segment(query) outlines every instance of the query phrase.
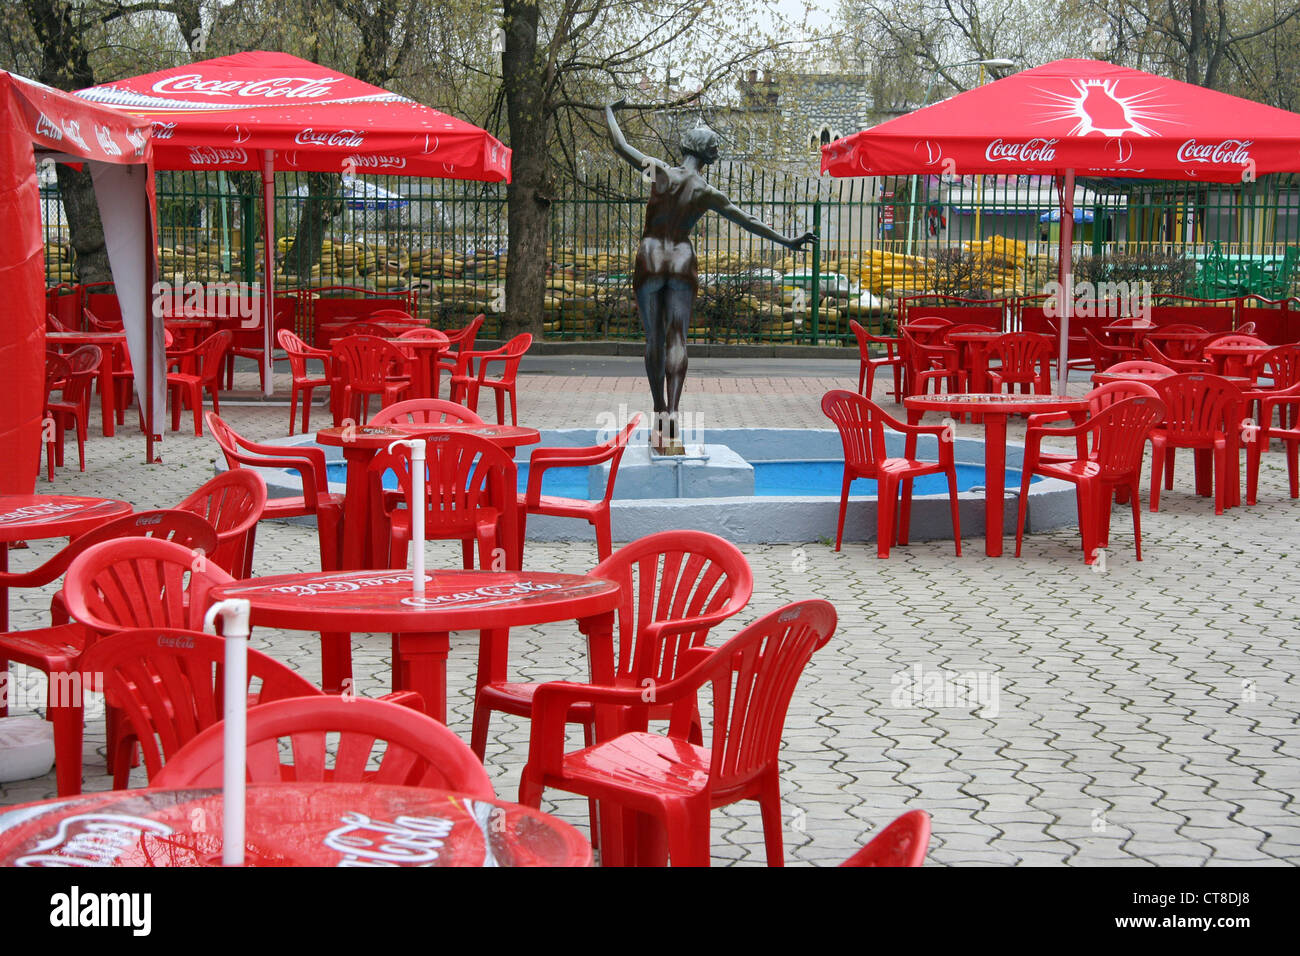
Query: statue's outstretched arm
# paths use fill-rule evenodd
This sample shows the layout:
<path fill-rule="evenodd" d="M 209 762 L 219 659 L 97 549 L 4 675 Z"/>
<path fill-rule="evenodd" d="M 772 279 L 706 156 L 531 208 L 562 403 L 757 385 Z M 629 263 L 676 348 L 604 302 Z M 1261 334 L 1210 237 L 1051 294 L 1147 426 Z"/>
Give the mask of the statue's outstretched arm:
<path fill-rule="evenodd" d="M 614 110 L 623 105 L 624 100 L 620 99 L 608 104 L 605 109 L 605 118 L 611 141 L 617 154 L 643 174 L 651 168 L 663 169 L 667 166 L 660 160 L 647 156 L 628 144 L 615 118 Z"/>
<path fill-rule="evenodd" d="M 786 237 L 756 217 L 739 208 L 723 194 L 713 189 L 709 196 L 711 206 L 717 213 L 752 233 L 780 244 L 795 251 L 800 251 L 806 243 L 818 241 L 815 233 L 809 232 L 797 237 Z"/>

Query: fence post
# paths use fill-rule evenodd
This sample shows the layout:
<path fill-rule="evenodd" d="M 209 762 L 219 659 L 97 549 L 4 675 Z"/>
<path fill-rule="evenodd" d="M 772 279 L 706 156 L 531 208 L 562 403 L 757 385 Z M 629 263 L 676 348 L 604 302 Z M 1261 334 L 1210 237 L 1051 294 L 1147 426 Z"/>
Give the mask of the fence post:
<path fill-rule="evenodd" d="M 821 258 L 820 253 L 821 209 L 820 194 L 814 199 L 813 210 L 813 232 L 818 235 L 819 241 L 812 243 L 811 325 L 812 333 L 812 345 L 819 345 L 820 284 L 820 276 Z"/>
<path fill-rule="evenodd" d="M 254 225 L 255 221 L 255 208 L 253 196 L 241 194 L 240 200 L 241 208 L 241 235 L 243 247 L 242 258 L 246 282 L 251 283 L 255 281 L 257 260 L 256 249 L 256 237 L 260 231 Z"/>

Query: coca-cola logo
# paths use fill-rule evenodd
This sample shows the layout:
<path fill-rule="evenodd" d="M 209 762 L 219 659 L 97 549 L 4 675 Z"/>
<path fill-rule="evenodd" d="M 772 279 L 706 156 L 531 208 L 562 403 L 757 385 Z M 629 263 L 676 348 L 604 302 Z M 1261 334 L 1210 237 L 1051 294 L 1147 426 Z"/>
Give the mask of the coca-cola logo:
<path fill-rule="evenodd" d="M 106 127 L 96 124 L 94 128 L 97 141 L 103 150 L 107 155 L 121 155 L 122 151 L 112 137 L 111 131 Z"/>
<path fill-rule="evenodd" d="M 162 647 L 171 647 L 183 649 L 191 649 L 195 646 L 192 638 L 176 635 L 160 635 L 157 639 L 157 646 Z"/>
<path fill-rule="evenodd" d="M 413 583 L 413 574 L 409 572 L 353 578 L 330 579 L 275 586 L 267 589 L 270 593 L 278 593 L 305 596 L 324 593 L 348 593 L 357 591 L 365 588 L 404 584 L 409 585 Z M 430 577 L 426 575 L 424 580 L 429 581 Z"/>
<path fill-rule="evenodd" d="M 530 581 L 520 581 L 507 585 L 485 586 L 466 591 L 429 596 L 425 595 L 414 595 L 402 598 L 400 604 L 418 608 L 443 607 L 453 605 L 481 602 L 486 599 L 490 601 L 511 600 L 529 594 L 556 590 L 564 587 L 559 583 L 538 583 Z"/>
<path fill-rule="evenodd" d="M 154 139 L 172 139 L 176 128 L 176 122 L 152 122 L 152 134 Z"/>
<path fill-rule="evenodd" d="M 151 87 L 155 93 L 190 93 L 208 96 L 279 99 L 319 99 L 333 92 L 332 87 L 342 79 L 340 78 L 274 77 L 254 81 L 206 79 L 200 74 L 184 74 L 158 81 Z"/>
<path fill-rule="evenodd" d="M 354 154 L 349 156 L 344 160 L 345 164 L 350 164 L 354 168 L 394 168 L 398 169 L 405 168 L 407 161 L 405 157 L 390 155 L 373 154 L 367 155 Z"/>
<path fill-rule="evenodd" d="M 88 149 L 88 145 L 80 132 L 80 126 L 79 121 L 73 120 L 63 122 L 63 130 L 69 140 L 76 143 L 83 151 Z"/>
<path fill-rule="evenodd" d="M 145 135 L 140 130 L 129 130 L 126 134 L 126 138 L 135 148 L 136 155 L 140 155 L 144 152 L 146 141 Z"/>
<path fill-rule="evenodd" d="M 13 865 L 21 867 L 87 867 L 110 866 L 124 853 L 140 844 L 149 836 L 161 839 L 172 836 L 174 831 L 171 827 L 140 817 L 107 813 L 89 813 L 69 817 L 60 821 L 57 832 L 51 837 L 35 845 L 30 853 L 16 859 Z"/>
<path fill-rule="evenodd" d="M 1050 162 L 1055 160 L 1057 139 L 1035 138 L 1022 142 L 1007 142 L 999 138 L 990 142 L 985 151 L 986 160 L 993 162 L 1002 161 L 1011 162 L 1034 163 Z"/>
<path fill-rule="evenodd" d="M 26 520 L 32 518 L 81 510 L 84 506 L 80 504 L 71 503 L 59 504 L 45 504 L 24 506 L 0 515 L 0 523 Z"/>
<path fill-rule="evenodd" d="M 295 143 L 302 145 L 327 146 L 358 147 L 362 145 L 364 140 L 364 134 L 358 131 L 347 129 L 332 131 L 317 131 L 306 127 L 295 136 Z"/>
<path fill-rule="evenodd" d="M 46 137 L 53 140 L 58 141 L 63 139 L 63 132 L 55 122 L 51 120 L 43 113 L 39 113 L 36 125 L 35 131 L 37 135 Z"/>
<path fill-rule="evenodd" d="M 238 148 L 202 147 L 189 147 L 189 161 L 194 165 L 239 165 L 248 163 L 248 155 L 246 151 Z"/>
<path fill-rule="evenodd" d="M 338 865 L 346 867 L 367 866 L 431 866 L 437 859 L 454 826 L 453 822 L 444 818 L 400 816 L 393 822 L 372 819 L 363 813 L 344 813 L 340 819 L 343 825 L 331 831 L 323 841 L 326 847 L 341 854 L 343 858 Z"/>
<path fill-rule="evenodd" d="M 1210 163 L 1229 165 L 1244 165 L 1251 160 L 1249 149 L 1253 141 L 1230 139 L 1215 143 L 1198 144 L 1196 140 L 1190 139 L 1180 145 L 1177 152 L 1177 157 L 1180 162 Z"/>

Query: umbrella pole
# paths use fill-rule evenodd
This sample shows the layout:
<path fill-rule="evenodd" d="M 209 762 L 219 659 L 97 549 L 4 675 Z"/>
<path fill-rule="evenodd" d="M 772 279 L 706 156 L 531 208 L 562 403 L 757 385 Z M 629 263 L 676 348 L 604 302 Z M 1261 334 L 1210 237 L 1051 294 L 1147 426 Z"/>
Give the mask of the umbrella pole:
<path fill-rule="evenodd" d="M 1060 333 L 1057 394 L 1066 395 L 1068 376 L 1069 327 L 1073 303 L 1073 290 L 1074 280 L 1072 262 L 1075 174 L 1074 169 L 1067 169 L 1063 176 L 1057 178 L 1060 213 L 1058 260 L 1058 313 L 1060 317 Z"/>
<path fill-rule="evenodd" d="M 262 177 L 264 196 L 264 283 L 262 299 L 263 303 L 263 338 L 262 376 L 265 383 L 263 391 L 267 397 L 274 394 L 272 350 L 274 340 L 273 327 L 275 283 L 274 278 L 275 246 L 274 207 L 274 152 L 268 149 L 263 151 L 263 162 Z"/>

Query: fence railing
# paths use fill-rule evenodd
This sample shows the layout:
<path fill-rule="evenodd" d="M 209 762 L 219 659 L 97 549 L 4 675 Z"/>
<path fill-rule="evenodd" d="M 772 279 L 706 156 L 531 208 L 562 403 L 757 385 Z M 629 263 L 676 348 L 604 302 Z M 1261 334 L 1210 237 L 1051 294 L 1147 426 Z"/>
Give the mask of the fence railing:
<path fill-rule="evenodd" d="M 789 175 L 724 163 L 709 170 L 709 181 L 745 210 L 788 236 L 815 230 L 821 243 L 797 255 L 714 214 L 703 218 L 694 232 L 701 281 L 690 333 L 693 341 L 813 343 L 850 341 L 848 319 L 882 324 L 898 297 L 923 293 L 993 298 L 1039 294 L 1057 273 L 1057 199 L 1049 181 L 1032 178 L 837 180 Z M 481 311 L 489 317 L 483 333 L 492 336 L 508 308 L 505 186 L 403 177 L 330 177 L 276 174 L 276 287 L 297 289 L 346 284 L 385 292 L 417 289 L 423 318 L 453 328 Z M 1265 176 L 1259 182 L 1234 186 L 1152 182 L 1084 187 L 1076 194 L 1075 273 L 1099 275 L 1099 259 L 1129 275 L 1150 275 L 1167 283 L 1157 293 L 1211 292 L 1222 273 L 1242 276 L 1235 294 L 1249 295 L 1251 275 L 1268 276 L 1268 294 L 1278 298 L 1295 291 L 1287 249 L 1300 246 L 1300 187 Z M 634 170 L 619 167 L 572 185 L 553 198 L 544 330 L 546 339 L 640 339 L 642 334 L 632 287 L 632 266 L 649 187 Z M 255 173 L 158 173 L 160 275 L 188 282 L 260 280 L 262 201 Z M 54 187 L 42 191 L 49 284 L 75 279 L 64 213 Z"/>

